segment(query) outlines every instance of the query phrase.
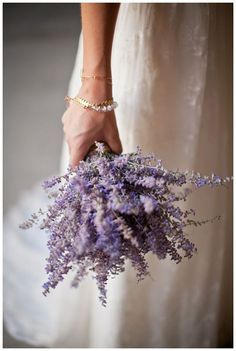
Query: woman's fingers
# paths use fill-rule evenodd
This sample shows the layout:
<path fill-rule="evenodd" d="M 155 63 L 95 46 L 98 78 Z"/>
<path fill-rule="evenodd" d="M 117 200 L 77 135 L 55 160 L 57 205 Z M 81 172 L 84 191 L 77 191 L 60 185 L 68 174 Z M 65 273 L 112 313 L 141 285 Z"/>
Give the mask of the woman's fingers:
<path fill-rule="evenodd" d="M 89 143 L 88 143 L 75 147 L 71 147 L 70 158 L 70 164 L 73 168 L 78 166 L 80 161 L 84 160 L 91 146 Z"/>
<path fill-rule="evenodd" d="M 84 160 L 89 151 L 94 142 L 90 143 L 87 142 L 82 145 L 76 147 L 72 146 L 69 146 L 70 152 L 70 165 L 74 168 L 78 166 L 80 161 Z M 118 136 L 113 138 L 109 138 L 106 142 L 110 148 L 113 153 L 120 154 L 122 151 L 122 145 Z"/>
<path fill-rule="evenodd" d="M 121 142 L 119 138 L 119 136 L 115 135 L 117 136 L 114 136 L 106 138 L 107 141 L 106 141 L 109 146 L 111 149 L 111 151 L 117 154 L 120 154 L 122 151 L 122 146 Z"/>

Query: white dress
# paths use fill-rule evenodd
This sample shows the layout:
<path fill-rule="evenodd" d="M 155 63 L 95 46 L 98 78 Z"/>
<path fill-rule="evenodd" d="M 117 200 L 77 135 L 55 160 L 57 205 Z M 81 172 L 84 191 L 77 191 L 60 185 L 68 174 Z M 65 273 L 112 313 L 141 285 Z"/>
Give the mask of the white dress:
<path fill-rule="evenodd" d="M 135 273 L 130 263 L 126 262 L 126 271 L 108 282 L 108 301 L 106 309 L 101 306 L 95 281 L 88 275 L 78 289 L 70 288 L 71 274 L 46 298 L 42 294 L 41 284 L 45 282 L 46 275 L 44 268 L 47 255 L 46 234 L 36 229 L 22 233 L 17 227 L 35 208 L 45 207 L 47 199 L 37 184 L 32 191 L 23 195 L 20 201 L 8 214 L 4 223 L 4 321 L 9 332 L 16 338 L 40 347 L 142 347 L 146 348 L 187 347 L 232 347 L 232 188 L 202 189 L 191 196 L 185 205 L 197 209 L 200 218 L 208 218 L 221 214 L 222 220 L 189 231 L 191 238 L 198 246 L 198 255 L 177 265 L 168 259 L 160 261 L 152 255 L 148 255 L 151 276 L 137 284 Z M 213 171 L 221 176 L 232 175 L 232 31 L 231 6 L 222 4 L 191 4 L 121 3 L 115 30 L 112 55 L 113 97 L 119 104 L 116 114 L 124 152 L 134 151 L 139 144 L 144 152 L 155 152 L 168 168 L 193 169 L 209 175 Z M 82 66 L 82 35 L 80 35 L 78 52 L 67 94 L 74 95 L 80 86 L 80 70 Z M 60 173 L 65 172 L 69 159 L 67 146 L 63 140 L 63 146 Z"/>

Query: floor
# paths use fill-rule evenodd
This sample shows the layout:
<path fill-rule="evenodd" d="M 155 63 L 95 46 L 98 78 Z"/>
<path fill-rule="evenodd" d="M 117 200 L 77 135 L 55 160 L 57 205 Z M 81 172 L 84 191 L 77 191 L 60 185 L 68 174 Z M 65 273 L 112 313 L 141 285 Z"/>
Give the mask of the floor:
<path fill-rule="evenodd" d="M 3 145 L 3 153 L 4 169 L 3 173 L 4 199 L 4 214 L 15 203 L 23 191 L 31 188 L 35 182 L 41 180 L 58 171 L 63 137 L 61 118 L 65 108 L 64 100 L 73 66 L 76 53 L 81 26 L 80 17 L 80 4 L 67 3 L 5 3 L 3 7 L 4 13 L 4 22 L 3 26 L 4 34 L 4 76 L 3 87 L 4 115 L 3 126 L 4 130 Z M 23 348 L 32 346 L 15 340 L 4 329 L 4 348 Z"/>

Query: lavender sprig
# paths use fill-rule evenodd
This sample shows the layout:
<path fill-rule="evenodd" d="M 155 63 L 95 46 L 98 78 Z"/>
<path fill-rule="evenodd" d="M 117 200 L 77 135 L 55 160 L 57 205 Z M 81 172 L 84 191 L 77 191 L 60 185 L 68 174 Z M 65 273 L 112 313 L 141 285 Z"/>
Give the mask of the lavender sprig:
<path fill-rule="evenodd" d="M 214 174 L 210 176 L 203 176 L 192 171 L 168 170 L 163 167 L 162 161 L 154 155 L 142 156 L 140 147 L 135 153 L 116 155 L 108 151 L 104 144 L 96 142 L 96 150 L 88 155 L 87 159 L 74 170 L 69 166 L 65 175 L 48 179 L 43 182 L 43 187 L 48 193 L 53 202 L 44 213 L 40 208 L 38 215 L 34 212 L 29 220 L 19 226 L 23 229 L 27 229 L 36 224 L 50 235 L 47 244 L 50 256 L 46 258 L 47 263 L 45 268 L 48 276 L 48 281 L 43 285 L 45 297 L 59 283 L 70 270 L 76 268 L 76 273 L 71 285 L 77 287 L 87 274 L 92 271 L 100 293 L 99 298 L 106 307 L 107 295 L 106 285 L 109 276 L 117 275 L 124 271 L 125 260 L 129 259 L 136 271 L 138 281 L 142 280 L 145 276 L 150 275 L 145 255 L 151 252 L 160 259 L 164 259 L 168 257 L 176 263 L 180 263 L 183 257 L 190 259 L 197 250 L 195 246 L 187 237 L 186 228 L 192 225 L 197 226 L 220 218 L 219 216 L 206 220 L 200 221 L 194 219 L 195 213 L 194 209 L 183 210 L 177 205 L 179 201 L 186 201 L 187 196 L 195 189 L 205 186 L 213 187 L 226 184 L 231 181 L 232 177 L 222 178 Z M 181 192 L 177 193 L 175 188 L 181 188 Z M 38 218 L 45 215 L 40 223 Z M 185 184 L 192 187 L 184 188 Z"/>

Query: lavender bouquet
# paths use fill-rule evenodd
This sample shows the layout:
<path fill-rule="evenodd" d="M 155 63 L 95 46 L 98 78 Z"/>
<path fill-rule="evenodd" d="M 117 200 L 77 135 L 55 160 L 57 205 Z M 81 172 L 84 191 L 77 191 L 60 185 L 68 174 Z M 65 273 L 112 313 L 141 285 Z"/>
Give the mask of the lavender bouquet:
<path fill-rule="evenodd" d="M 139 147 L 135 153 L 116 155 L 109 151 L 104 143 L 95 142 L 96 147 L 74 171 L 70 166 L 64 176 L 54 176 L 43 182 L 43 186 L 52 202 L 44 213 L 40 208 L 37 214 L 33 213 L 29 219 L 19 226 L 25 230 L 36 224 L 50 234 L 47 244 L 50 251 L 46 266 L 48 280 L 43 286 L 43 295 L 47 295 L 51 288 L 55 288 L 58 284 L 71 269 L 76 270 L 71 286 L 77 287 L 89 271 L 93 271 L 99 291 L 99 298 L 103 306 L 106 306 L 107 294 L 106 284 L 109 276 L 117 275 L 125 270 L 125 260 L 129 259 L 136 271 L 138 281 L 149 275 L 148 264 L 144 255 L 151 252 L 160 259 L 169 258 L 178 264 L 184 257 L 191 258 L 198 250 L 189 239 L 185 229 L 189 226 L 196 226 L 220 218 L 219 216 L 203 221 L 194 221 L 195 211 L 191 208 L 184 211 L 176 204 L 181 201 L 185 201 L 187 197 L 193 190 L 203 186 L 211 186 L 226 185 L 233 177 L 222 178 L 216 175 L 204 176 L 198 173 L 168 170 L 163 167 L 162 162 L 153 155 L 143 156 Z M 177 192 L 178 187 L 182 190 Z"/>

